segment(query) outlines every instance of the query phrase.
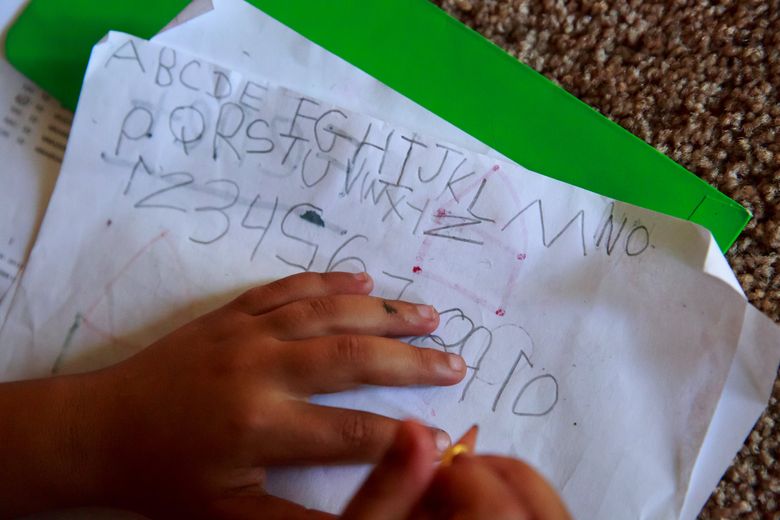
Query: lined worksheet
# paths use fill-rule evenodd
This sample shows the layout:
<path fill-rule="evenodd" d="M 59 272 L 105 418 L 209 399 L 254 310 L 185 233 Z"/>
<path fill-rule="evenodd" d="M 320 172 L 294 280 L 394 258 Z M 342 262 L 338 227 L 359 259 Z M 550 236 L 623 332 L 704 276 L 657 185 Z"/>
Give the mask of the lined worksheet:
<path fill-rule="evenodd" d="M 0 56 L 0 173 L 0 326 L 4 320 L 10 298 L 33 243 L 61 164 L 66 147 L 72 119 L 72 114 L 12 67 L 4 58 Z M 0 27 L 3 33 L 24 2 L 13 0 L 4 2 L 0 8 Z"/>

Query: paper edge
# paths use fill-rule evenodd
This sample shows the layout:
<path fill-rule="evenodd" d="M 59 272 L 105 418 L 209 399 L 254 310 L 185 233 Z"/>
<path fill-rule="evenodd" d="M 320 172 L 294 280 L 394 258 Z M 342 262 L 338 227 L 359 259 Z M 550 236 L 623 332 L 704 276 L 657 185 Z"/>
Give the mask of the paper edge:
<path fill-rule="evenodd" d="M 155 34 L 155 36 L 165 32 L 178 26 L 184 24 L 209 12 L 216 9 L 212 0 L 193 0 L 182 10 L 167 24 Z"/>

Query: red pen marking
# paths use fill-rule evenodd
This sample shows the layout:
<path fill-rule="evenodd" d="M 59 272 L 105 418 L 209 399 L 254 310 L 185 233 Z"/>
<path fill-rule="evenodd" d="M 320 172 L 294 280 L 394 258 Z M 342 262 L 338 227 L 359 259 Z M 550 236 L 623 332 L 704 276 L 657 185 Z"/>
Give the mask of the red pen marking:
<path fill-rule="evenodd" d="M 486 299 L 457 283 L 453 282 L 438 275 L 429 270 L 423 275 L 426 280 L 434 282 L 449 288 L 450 289 L 457 292 L 477 304 L 487 309 L 495 307 L 488 303 Z"/>
<path fill-rule="evenodd" d="M 159 241 L 164 239 L 168 233 L 168 230 L 164 230 L 153 238 L 133 255 L 121 268 L 118 272 L 109 282 L 104 285 L 103 292 L 99 298 L 90 306 L 88 310 L 84 313 L 85 317 L 90 317 L 95 309 L 99 306 L 108 295 L 113 285 L 124 276 L 124 275 L 136 261 L 146 253 Z"/>
<path fill-rule="evenodd" d="M 524 253 L 521 253 L 516 255 L 517 260 L 521 260 L 521 261 L 526 259 L 527 257 L 528 256 Z"/>
<path fill-rule="evenodd" d="M 170 235 L 166 232 L 164 236 L 164 240 L 163 242 L 169 249 L 172 254 L 174 259 L 179 267 L 179 271 L 183 273 L 187 271 L 186 270 L 182 261 L 179 253 Z M 190 284 L 183 284 L 186 300 L 187 301 L 192 303 L 195 299 L 191 292 Z"/>
<path fill-rule="evenodd" d="M 82 324 L 88 329 L 104 340 L 108 341 L 115 345 L 119 346 L 126 349 L 131 352 L 138 350 L 138 347 L 116 337 L 112 332 L 104 330 L 93 323 L 85 317 L 82 317 Z"/>
<path fill-rule="evenodd" d="M 462 192 L 458 194 L 457 199 L 463 200 L 467 194 L 477 187 L 481 183 L 483 179 L 486 179 L 496 172 L 496 170 L 491 169 L 472 183 L 466 186 Z M 419 262 L 426 258 L 431 244 L 430 236 L 425 236 L 423 240 L 420 248 L 416 257 Z M 433 214 L 435 219 L 440 219 L 447 216 L 447 207 L 451 207 L 457 205 L 458 203 L 454 198 L 448 201 Z M 516 198 L 516 194 L 512 191 L 512 195 Z"/>
<path fill-rule="evenodd" d="M 518 206 L 520 203 L 520 198 L 518 194 L 515 190 L 513 185 L 508 179 L 508 174 L 502 169 L 499 175 L 504 182 L 503 188 L 507 190 L 514 201 Z"/>
<path fill-rule="evenodd" d="M 432 216 L 437 220 L 447 216 L 447 208 L 458 204 L 457 200 L 464 201 L 466 195 L 480 185 L 483 180 L 496 174 L 500 177 L 511 198 L 519 205 L 521 200 L 510 181 L 505 177 L 506 173 L 496 163 L 490 170 L 470 184 L 457 194 L 457 199 L 448 200 Z M 486 309 L 497 309 L 479 295 L 468 290 L 459 284 L 438 276 L 429 270 L 423 276 L 429 280 L 448 287 L 457 292 Z M 511 295 L 520 273 L 520 266 L 515 264 L 511 267 L 507 282 L 504 289 L 499 308 L 494 311 L 497 316 L 505 316 L 505 307 Z M 498 246 L 507 253 L 520 259 L 516 249 L 517 245 L 523 248 L 525 244 L 508 244 L 500 238 L 478 230 L 473 230 L 487 243 L 491 243 Z M 429 250 L 433 244 L 430 236 L 424 236 L 416 257 L 416 261 L 423 262 L 428 256 Z M 521 240 L 525 242 L 526 237 L 524 230 L 519 233 L 515 231 L 514 242 Z M 418 265 L 413 268 L 413 272 L 418 274 L 422 273 L 422 268 Z"/>

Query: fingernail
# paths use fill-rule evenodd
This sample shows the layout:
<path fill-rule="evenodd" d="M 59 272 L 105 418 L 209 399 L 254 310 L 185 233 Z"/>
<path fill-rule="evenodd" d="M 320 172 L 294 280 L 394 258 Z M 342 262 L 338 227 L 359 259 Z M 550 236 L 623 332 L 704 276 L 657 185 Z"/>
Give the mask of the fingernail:
<path fill-rule="evenodd" d="M 429 305 L 418 305 L 416 306 L 419 316 L 428 321 L 431 321 L 435 319 L 437 315 L 435 308 Z"/>
<path fill-rule="evenodd" d="M 370 276 L 366 272 L 363 272 L 359 273 L 353 274 L 354 278 L 360 283 L 362 284 L 367 282 L 370 280 Z"/>
<path fill-rule="evenodd" d="M 448 363 L 451 370 L 455 372 L 460 373 L 465 369 L 465 363 L 464 359 L 460 356 L 455 354 L 450 353 L 448 356 Z"/>
<path fill-rule="evenodd" d="M 442 362 L 437 364 L 437 371 L 440 377 L 450 380 L 454 378 L 461 378 L 465 370 L 465 361 L 459 356 L 455 354 L 447 354 L 447 362 Z"/>
<path fill-rule="evenodd" d="M 435 445 L 438 452 L 441 453 L 447 450 L 451 445 L 451 441 L 450 437 L 447 433 L 442 430 L 437 430 L 435 433 Z"/>

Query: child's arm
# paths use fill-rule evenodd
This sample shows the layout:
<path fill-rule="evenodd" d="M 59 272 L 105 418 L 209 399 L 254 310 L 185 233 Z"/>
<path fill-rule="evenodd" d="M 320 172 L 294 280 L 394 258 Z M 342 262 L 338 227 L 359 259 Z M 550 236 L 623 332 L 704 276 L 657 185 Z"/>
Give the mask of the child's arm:
<path fill-rule="evenodd" d="M 383 336 L 424 335 L 436 329 L 439 315 L 430 307 L 368 297 L 372 284 L 370 277 L 343 273 L 318 274 L 306 273 L 253 289 L 231 303 L 184 326 L 128 360 L 104 370 L 87 374 L 0 385 L 0 518 L 71 505 L 106 505 L 132 509 L 156 517 L 259 517 L 316 515 L 295 505 L 265 495 L 263 488 L 264 467 L 271 465 L 310 464 L 376 461 L 391 442 L 398 422 L 369 413 L 314 405 L 306 401 L 311 394 L 342 391 L 360 385 L 452 385 L 464 378 L 465 365 L 461 357 L 431 349 L 420 349 Z M 443 432 L 433 432 L 443 449 L 449 440 Z"/>
<path fill-rule="evenodd" d="M 105 417 L 110 411 L 101 411 L 104 404 L 97 378 L 90 376 L 65 376 L 46 379 L 0 384 L 0 518 L 11 518 L 28 513 L 55 508 L 98 503 L 102 501 L 101 491 L 106 464 Z"/>

